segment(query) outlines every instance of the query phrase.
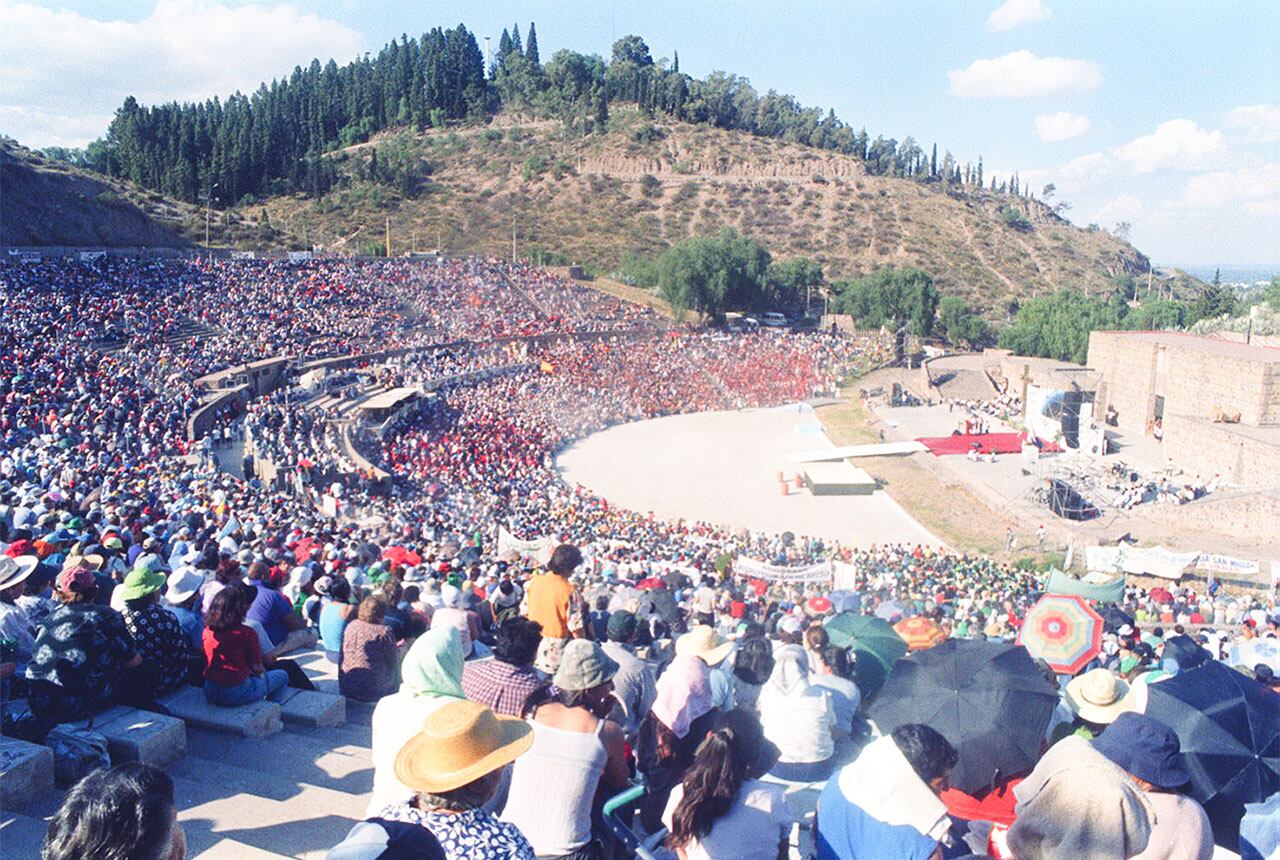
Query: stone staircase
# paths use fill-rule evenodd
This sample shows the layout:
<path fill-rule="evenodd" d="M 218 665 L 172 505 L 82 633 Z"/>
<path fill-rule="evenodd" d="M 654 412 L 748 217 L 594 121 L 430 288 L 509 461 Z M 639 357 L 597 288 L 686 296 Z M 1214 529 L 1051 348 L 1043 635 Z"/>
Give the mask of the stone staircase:
<path fill-rule="evenodd" d="M 179 816 L 188 840 L 188 857 L 203 860 L 274 860 L 281 858 L 322 858 L 364 814 L 372 781 L 370 721 L 373 705 L 348 701 L 337 695 L 336 667 L 315 650 L 288 655 L 301 664 L 321 692 L 295 691 L 286 701 L 226 709 L 209 707 L 196 687 L 181 691 L 162 702 L 172 716 L 120 708 L 96 718 L 93 728 L 108 735 L 113 761 L 140 760 L 163 767 L 174 780 Z M 38 858 L 49 820 L 61 803 L 66 789 L 54 788 L 52 755 L 47 748 L 0 738 L 0 854 L 7 858 Z"/>

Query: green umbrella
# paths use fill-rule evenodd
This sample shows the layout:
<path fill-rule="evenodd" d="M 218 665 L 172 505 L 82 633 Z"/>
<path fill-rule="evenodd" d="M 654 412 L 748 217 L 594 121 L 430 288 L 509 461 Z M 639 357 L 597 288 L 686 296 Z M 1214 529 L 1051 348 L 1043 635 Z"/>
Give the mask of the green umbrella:
<path fill-rule="evenodd" d="M 843 612 L 834 616 L 826 622 L 825 627 L 831 642 L 840 647 L 852 648 L 857 654 L 856 681 L 865 701 L 873 698 L 883 685 L 895 661 L 907 654 L 907 644 L 887 621 L 879 617 L 859 615 L 852 612 Z"/>

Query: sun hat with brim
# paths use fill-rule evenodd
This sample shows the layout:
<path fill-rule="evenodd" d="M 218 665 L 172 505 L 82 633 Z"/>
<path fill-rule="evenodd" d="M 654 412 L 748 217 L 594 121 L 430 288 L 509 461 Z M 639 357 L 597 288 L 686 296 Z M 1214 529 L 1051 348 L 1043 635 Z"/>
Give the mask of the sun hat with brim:
<path fill-rule="evenodd" d="M 1073 679 L 1067 684 L 1065 700 L 1072 712 L 1088 722 L 1104 725 L 1112 723 L 1120 714 L 1132 709 L 1132 703 L 1128 695 L 1129 685 L 1105 668 L 1096 668 Z"/>
<path fill-rule="evenodd" d="M 69 555 L 62 564 L 64 570 L 80 567 L 85 567 L 92 571 L 96 571 L 101 569 L 105 563 L 105 559 L 102 555 L 94 553 L 83 555 Z"/>
<path fill-rule="evenodd" d="M 166 578 L 164 574 L 151 568 L 134 568 L 124 579 L 120 598 L 126 601 L 138 599 L 152 594 L 158 591 L 166 585 Z"/>
<path fill-rule="evenodd" d="M 184 602 L 197 593 L 204 581 L 203 576 L 193 568 L 184 566 L 179 568 L 169 575 L 166 581 L 167 586 L 165 596 L 165 600 L 174 605 L 178 605 Z"/>
<path fill-rule="evenodd" d="M 0 556 L 0 591 L 13 587 L 25 581 L 35 569 L 38 564 L 38 558 L 31 556 L 25 556 L 14 559 L 4 556 Z M 35 559 L 36 564 L 22 564 L 23 559 Z"/>
<path fill-rule="evenodd" d="M 567 691 L 583 691 L 597 687 L 611 680 L 619 670 L 619 664 L 607 655 L 596 642 L 582 639 L 575 639 L 564 645 L 558 666 L 554 674 L 553 682 L 559 689 Z"/>
<path fill-rule="evenodd" d="M 1107 758 L 1128 773 L 1150 783 L 1157 788 L 1172 789 L 1187 783 L 1191 775 L 1184 762 L 1177 733 L 1164 722 L 1144 714 L 1129 712 L 1120 714 L 1100 735 L 1093 739 L 1093 746 Z"/>
<path fill-rule="evenodd" d="M 516 717 L 501 716 L 479 703 L 460 700 L 447 703 L 428 715 L 420 731 L 405 743 L 396 757 L 394 768 L 397 779 L 407 787 L 419 793 L 438 794 L 460 788 L 513 761 L 530 748 L 534 740 L 530 723 Z"/>
<path fill-rule="evenodd" d="M 716 666 L 726 658 L 734 647 L 734 643 L 723 639 L 713 628 L 707 625 L 695 625 L 689 631 L 678 638 L 675 644 L 675 654 L 681 656 L 687 655 L 699 657 L 710 666 Z"/>

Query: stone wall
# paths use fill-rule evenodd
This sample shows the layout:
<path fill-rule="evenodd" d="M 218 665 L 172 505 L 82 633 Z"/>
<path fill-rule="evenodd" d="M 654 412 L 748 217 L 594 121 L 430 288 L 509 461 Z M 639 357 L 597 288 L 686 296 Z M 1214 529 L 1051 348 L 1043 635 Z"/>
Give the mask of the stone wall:
<path fill-rule="evenodd" d="M 1162 447 L 1166 459 L 1185 471 L 1207 479 L 1216 474 L 1244 488 L 1259 489 L 1280 486 L 1280 428 L 1263 432 L 1269 440 L 1243 430 L 1237 425 L 1212 423 L 1206 419 L 1177 415 L 1166 415 L 1164 422 L 1165 435 Z"/>
<path fill-rule="evenodd" d="M 196 383 L 209 390 L 218 390 L 242 386 L 247 386 L 252 396 L 256 397 L 271 392 L 282 383 L 291 359 L 286 356 L 277 356 L 225 369 L 199 378 Z"/>
<path fill-rule="evenodd" d="M 243 385 L 220 390 L 187 417 L 187 440 L 194 441 L 206 435 L 212 425 L 219 410 L 225 405 L 234 404 L 238 412 L 250 398 L 248 387 Z"/>
<path fill-rule="evenodd" d="M 1102 380 L 1095 409 L 1095 415 L 1103 415 L 1109 405 L 1116 410 L 1119 430 L 1143 435 L 1154 412 L 1157 343 L 1118 337 L 1108 332 L 1092 332 L 1089 339 L 1088 366 L 1099 374 Z"/>

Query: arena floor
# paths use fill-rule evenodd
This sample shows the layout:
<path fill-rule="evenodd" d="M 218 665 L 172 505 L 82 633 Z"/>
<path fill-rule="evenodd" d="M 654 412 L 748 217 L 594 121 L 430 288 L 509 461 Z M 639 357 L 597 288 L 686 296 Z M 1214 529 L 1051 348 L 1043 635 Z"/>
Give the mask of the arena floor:
<path fill-rule="evenodd" d="M 777 480 L 778 471 L 792 477 L 802 466 L 787 461 L 788 453 L 833 447 L 808 405 L 794 405 L 781 408 L 687 414 L 620 425 L 590 436 L 562 453 L 557 462 L 566 480 L 587 487 L 616 505 L 670 519 L 682 517 L 729 527 L 807 535 L 858 547 L 883 542 L 939 544 L 938 540 L 880 490 L 869 496 L 812 496 L 803 489 L 782 497 Z"/>

